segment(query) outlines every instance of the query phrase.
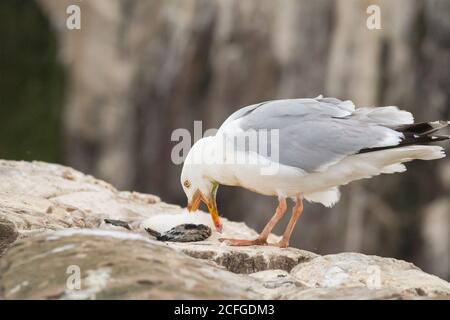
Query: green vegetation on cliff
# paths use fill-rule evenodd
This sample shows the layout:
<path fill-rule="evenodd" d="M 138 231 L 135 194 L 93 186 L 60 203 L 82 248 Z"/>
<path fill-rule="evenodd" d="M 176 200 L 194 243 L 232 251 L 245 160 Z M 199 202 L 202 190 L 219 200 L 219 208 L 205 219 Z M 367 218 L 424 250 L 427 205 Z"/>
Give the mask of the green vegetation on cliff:
<path fill-rule="evenodd" d="M 0 158 L 31 160 L 41 160 L 53 162 L 58 162 L 61 157 L 61 123 L 60 119 L 63 99 L 63 73 L 62 66 L 56 62 L 57 48 L 57 41 L 46 18 L 39 7 L 34 1 L 24 0 L 1 0 L 0 6 Z"/>

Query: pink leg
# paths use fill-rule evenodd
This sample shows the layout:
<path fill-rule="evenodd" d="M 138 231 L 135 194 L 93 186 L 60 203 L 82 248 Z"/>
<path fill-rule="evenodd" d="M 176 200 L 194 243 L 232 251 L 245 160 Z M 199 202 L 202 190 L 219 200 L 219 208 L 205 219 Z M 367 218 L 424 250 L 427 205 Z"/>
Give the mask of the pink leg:
<path fill-rule="evenodd" d="M 286 200 L 287 199 L 281 198 L 279 200 L 279 204 L 274 215 L 264 228 L 260 234 L 257 239 L 252 240 L 236 239 L 232 239 L 222 238 L 218 241 L 225 241 L 228 245 L 233 246 L 240 246 L 263 245 L 267 245 L 267 239 L 271 232 L 275 226 L 284 215 L 287 207 Z"/>
<path fill-rule="evenodd" d="M 287 227 L 283 235 L 282 239 L 278 242 L 277 246 L 281 248 L 285 248 L 289 246 L 289 240 L 291 236 L 295 226 L 298 220 L 302 213 L 303 209 L 303 203 L 301 198 L 297 197 L 296 203 L 292 211 L 292 215 L 289 222 Z"/>

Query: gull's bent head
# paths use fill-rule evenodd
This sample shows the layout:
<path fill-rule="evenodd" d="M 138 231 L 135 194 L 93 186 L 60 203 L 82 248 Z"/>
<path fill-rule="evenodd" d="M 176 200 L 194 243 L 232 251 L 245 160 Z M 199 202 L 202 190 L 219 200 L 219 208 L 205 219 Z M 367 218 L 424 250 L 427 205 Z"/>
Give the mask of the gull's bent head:
<path fill-rule="evenodd" d="M 206 151 L 201 147 L 205 144 L 207 137 L 198 141 L 189 152 L 184 163 L 181 175 L 181 183 L 184 191 L 187 197 L 188 202 L 187 207 L 190 212 L 196 211 L 200 207 L 201 202 L 205 203 L 211 215 L 215 227 L 218 232 L 222 232 L 222 225 L 220 221 L 219 214 L 217 209 L 216 198 L 217 189 L 219 184 L 208 176 L 206 168 L 207 167 L 207 163 L 201 161 L 202 157 L 197 153 L 201 152 L 203 153 Z"/>

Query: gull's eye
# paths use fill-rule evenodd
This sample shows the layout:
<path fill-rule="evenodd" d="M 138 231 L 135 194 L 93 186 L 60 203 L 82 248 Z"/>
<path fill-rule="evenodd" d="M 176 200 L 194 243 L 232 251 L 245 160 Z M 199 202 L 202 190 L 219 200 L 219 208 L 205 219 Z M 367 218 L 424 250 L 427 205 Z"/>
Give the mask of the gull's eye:
<path fill-rule="evenodd" d="M 183 184 L 186 188 L 190 188 L 191 184 L 189 180 L 185 180 L 183 183 Z"/>

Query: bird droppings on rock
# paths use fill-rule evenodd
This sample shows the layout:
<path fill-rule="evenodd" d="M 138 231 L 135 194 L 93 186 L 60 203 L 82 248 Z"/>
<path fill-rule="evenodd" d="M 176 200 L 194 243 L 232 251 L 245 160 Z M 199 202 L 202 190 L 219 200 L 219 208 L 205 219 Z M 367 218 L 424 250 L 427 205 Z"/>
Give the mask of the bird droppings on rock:
<path fill-rule="evenodd" d="M 205 240 L 211 236 L 211 230 L 208 226 L 201 224 L 181 224 L 163 233 L 158 232 L 149 228 L 144 229 L 151 235 L 154 236 L 157 240 L 161 241 L 184 242 L 192 242 L 201 241 Z"/>

